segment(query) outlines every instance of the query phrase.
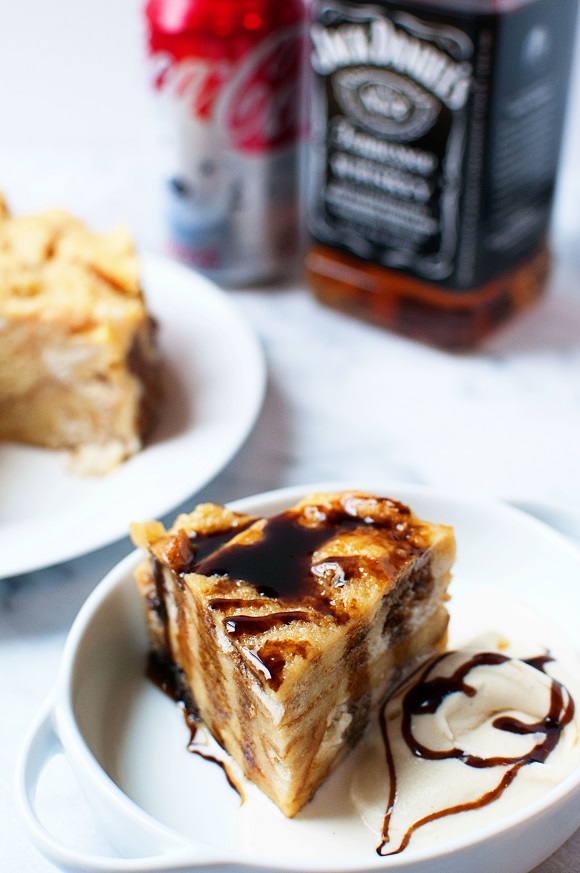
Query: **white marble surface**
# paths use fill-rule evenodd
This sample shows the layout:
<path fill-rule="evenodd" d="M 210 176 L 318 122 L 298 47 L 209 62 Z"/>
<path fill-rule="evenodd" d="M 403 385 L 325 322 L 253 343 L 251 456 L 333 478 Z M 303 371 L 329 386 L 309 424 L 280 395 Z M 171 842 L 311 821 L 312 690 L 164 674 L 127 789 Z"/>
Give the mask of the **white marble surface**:
<path fill-rule="evenodd" d="M 476 354 L 452 355 L 410 342 L 322 307 L 308 293 L 300 278 L 276 287 L 230 292 L 264 344 L 269 370 L 269 384 L 263 412 L 251 436 L 236 458 L 196 497 L 222 501 L 287 484 L 356 477 L 432 484 L 441 488 L 506 498 L 547 500 L 580 511 L 580 151 L 580 71 L 576 69 L 554 224 L 557 262 L 549 293 L 537 307 L 495 335 Z M 59 202 L 100 227 L 126 220 L 143 248 L 160 250 L 162 237 L 156 201 L 156 156 L 143 78 L 137 0 L 120 4 L 110 0 L 43 4 L 30 0 L 18 4 L 0 0 L 0 120 L 0 185 L 17 211 Z M 54 683 L 66 635 L 81 604 L 106 571 L 130 550 L 128 539 L 83 558 L 33 574 L 0 581 L 0 871 L 46 873 L 53 869 L 30 844 L 14 809 L 12 787 L 14 762 L 26 731 Z M 39 797 L 57 827 L 68 831 L 73 844 L 98 851 L 104 848 L 62 762 Z M 544 873 L 580 873 L 580 838 L 579 834 L 540 870 Z"/>

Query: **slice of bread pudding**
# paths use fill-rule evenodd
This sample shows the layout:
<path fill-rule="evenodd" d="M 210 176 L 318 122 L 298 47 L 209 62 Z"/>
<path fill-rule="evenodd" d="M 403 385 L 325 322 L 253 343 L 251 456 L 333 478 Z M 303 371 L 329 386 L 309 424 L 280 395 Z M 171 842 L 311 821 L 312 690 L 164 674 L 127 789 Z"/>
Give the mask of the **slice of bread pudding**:
<path fill-rule="evenodd" d="M 254 520 L 223 507 L 202 504 L 189 516 L 180 516 L 168 532 L 156 522 L 132 526 L 133 540 L 148 553 L 136 572 L 151 632 L 151 644 L 159 659 L 173 666 L 183 700 L 202 720 L 247 776 L 290 817 L 296 814 L 363 733 L 370 716 L 391 687 L 413 667 L 417 660 L 438 650 L 445 642 L 448 617 L 444 604 L 455 552 L 454 532 L 448 526 L 424 522 L 398 501 L 357 492 L 312 494 L 276 517 Z"/>
<path fill-rule="evenodd" d="M 155 326 L 147 311 L 140 283 L 137 257 L 129 234 L 122 230 L 95 235 L 79 221 L 58 209 L 35 215 L 12 218 L 1 201 L 0 206 L 0 439 L 57 449 L 74 449 L 85 472 L 104 472 L 139 450 L 156 421 L 161 397 L 160 361 L 155 340 Z"/>

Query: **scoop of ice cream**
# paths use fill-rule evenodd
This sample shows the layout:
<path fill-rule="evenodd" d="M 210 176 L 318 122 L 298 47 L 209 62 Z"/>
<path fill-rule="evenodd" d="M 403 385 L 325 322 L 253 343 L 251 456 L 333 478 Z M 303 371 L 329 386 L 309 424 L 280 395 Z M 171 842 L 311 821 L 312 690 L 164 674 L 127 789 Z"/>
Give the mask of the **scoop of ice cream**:
<path fill-rule="evenodd" d="M 580 759 L 580 728 L 573 701 L 557 665 L 545 652 L 519 658 L 507 652 L 505 640 L 485 640 L 485 647 L 475 644 L 458 651 L 448 652 L 424 664 L 386 703 L 378 725 L 358 748 L 350 795 L 364 822 L 380 837 L 379 854 L 391 854 L 432 840 L 456 836 L 517 809 L 549 790 L 577 766 Z"/>

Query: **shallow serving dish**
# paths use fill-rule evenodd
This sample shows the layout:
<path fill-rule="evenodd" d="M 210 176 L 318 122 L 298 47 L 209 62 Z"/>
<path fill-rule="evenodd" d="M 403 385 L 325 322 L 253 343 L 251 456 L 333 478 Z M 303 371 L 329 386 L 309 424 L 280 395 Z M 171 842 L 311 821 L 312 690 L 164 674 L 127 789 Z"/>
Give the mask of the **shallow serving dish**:
<path fill-rule="evenodd" d="M 134 552 L 112 570 L 90 596 L 73 625 L 66 645 L 57 687 L 25 744 L 17 775 L 17 797 L 26 825 L 39 850 L 58 866 L 73 871 L 222 869 L 312 871 L 323 873 L 385 869 L 389 873 L 486 873 L 497 870 L 527 873 L 561 846 L 580 825 L 580 767 L 541 798 L 496 822 L 452 838 L 383 858 L 375 854 L 376 836 L 354 822 L 345 797 L 343 767 L 338 770 L 296 819 L 288 820 L 267 800 L 250 791 L 243 808 L 220 768 L 187 751 L 188 730 L 174 703 L 144 677 L 147 641 L 144 621 L 132 573 L 141 556 Z M 477 630 L 511 631 L 511 623 L 524 617 L 552 653 L 578 673 L 580 638 L 580 550 L 544 524 L 506 505 L 445 495 L 421 487 L 366 483 L 329 483 L 283 489 L 238 501 L 232 506 L 244 512 L 270 514 L 287 507 L 308 492 L 356 487 L 403 500 L 425 519 L 454 525 L 458 546 L 451 601 L 451 641 Z M 62 750 L 103 832 L 123 857 L 97 857 L 68 848 L 40 821 L 34 794 L 48 762 Z"/>

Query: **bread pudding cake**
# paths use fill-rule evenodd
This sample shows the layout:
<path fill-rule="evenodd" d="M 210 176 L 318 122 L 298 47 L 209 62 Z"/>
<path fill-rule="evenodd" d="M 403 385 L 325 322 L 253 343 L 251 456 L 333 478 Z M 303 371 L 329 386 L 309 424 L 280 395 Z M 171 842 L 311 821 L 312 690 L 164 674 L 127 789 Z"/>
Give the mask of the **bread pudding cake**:
<path fill-rule="evenodd" d="M 190 712 L 195 712 L 244 772 L 289 818 L 296 814 L 360 737 L 372 713 L 388 692 L 420 659 L 444 646 L 448 617 L 444 604 L 456 548 L 452 528 L 420 520 L 408 507 L 392 499 L 351 492 L 310 494 L 289 510 L 269 518 L 254 519 L 213 504 L 200 505 L 189 515 L 181 515 L 168 531 L 158 522 L 132 525 L 133 540 L 148 553 L 136 572 L 149 626 L 152 649 L 156 659 L 172 669 L 180 697 Z"/>
<path fill-rule="evenodd" d="M 97 235 L 62 210 L 51 210 L 34 216 L 12 217 L 0 199 L 0 439 L 59 449 L 74 449 L 87 472 L 103 472 L 138 451 L 156 420 L 161 394 L 159 359 L 155 341 L 155 326 L 147 311 L 139 280 L 137 257 L 129 234 L 122 230 Z"/>

